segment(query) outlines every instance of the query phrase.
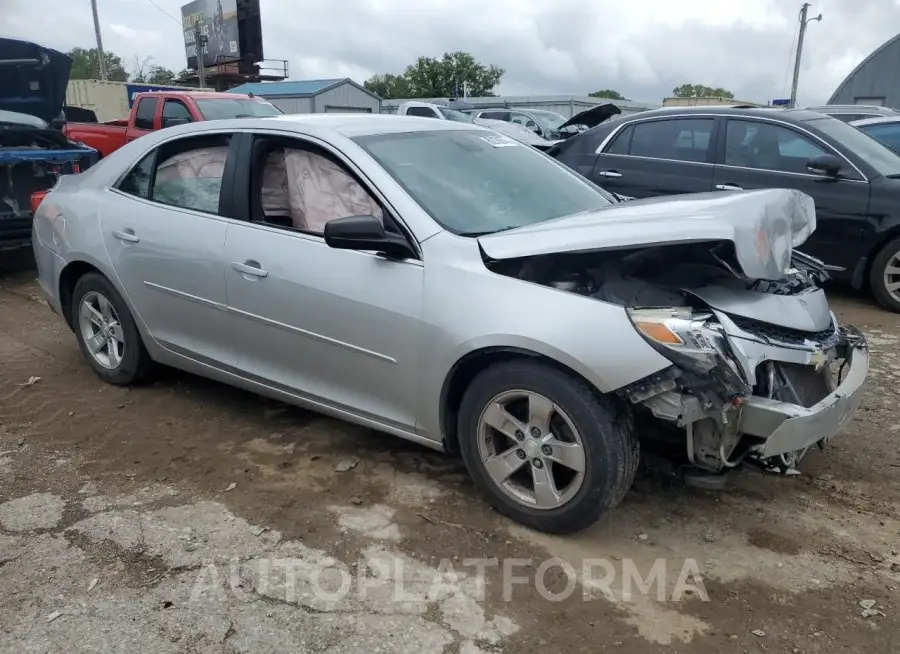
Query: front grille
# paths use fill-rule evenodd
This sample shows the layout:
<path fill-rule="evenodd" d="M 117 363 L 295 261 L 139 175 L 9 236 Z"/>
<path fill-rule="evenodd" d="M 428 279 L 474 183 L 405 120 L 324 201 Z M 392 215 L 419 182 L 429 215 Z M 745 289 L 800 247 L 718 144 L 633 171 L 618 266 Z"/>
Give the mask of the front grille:
<path fill-rule="evenodd" d="M 797 345 L 803 345 L 805 341 L 811 341 L 817 343 L 824 349 L 836 346 L 841 338 L 832 321 L 828 328 L 820 331 L 810 332 L 788 328 L 756 320 L 738 316 L 728 316 L 736 325 L 742 330 L 758 337 L 783 343 Z"/>

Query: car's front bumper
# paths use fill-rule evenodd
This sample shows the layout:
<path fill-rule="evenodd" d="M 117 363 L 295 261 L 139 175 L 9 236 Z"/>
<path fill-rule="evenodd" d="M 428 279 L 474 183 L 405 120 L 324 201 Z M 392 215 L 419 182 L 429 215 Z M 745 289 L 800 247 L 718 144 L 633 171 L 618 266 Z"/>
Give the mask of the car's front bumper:
<path fill-rule="evenodd" d="M 798 405 L 756 396 L 749 397 L 742 408 L 738 432 L 766 439 L 757 451 L 762 457 L 769 457 L 804 449 L 834 435 L 848 423 L 859 408 L 863 397 L 869 365 L 869 354 L 865 339 L 861 332 L 852 327 L 845 327 L 844 354 L 846 363 L 844 375 L 836 389 L 818 403 L 808 408 Z"/>

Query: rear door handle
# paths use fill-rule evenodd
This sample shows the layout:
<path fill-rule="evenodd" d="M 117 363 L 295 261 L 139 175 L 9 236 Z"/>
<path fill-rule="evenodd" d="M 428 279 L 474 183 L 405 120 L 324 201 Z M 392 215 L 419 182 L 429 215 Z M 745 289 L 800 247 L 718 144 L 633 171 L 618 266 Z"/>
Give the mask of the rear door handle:
<path fill-rule="evenodd" d="M 112 235 L 119 240 L 125 242 L 136 243 L 140 240 L 134 233 L 132 229 L 127 229 L 123 231 L 117 230 L 112 231 Z"/>
<path fill-rule="evenodd" d="M 232 265 L 233 269 L 244 275 L 247 275 L 255 277 L 264 278 L 268 276 L 268 272 L 262 269 L 257 261 L 250 260 L 243 262 L 233 262 Z"/>
<path fill-rule="evenodd" d="M 737 185 L 731 184 L 719 184 L 714 187 L 718 190 L 743 190 L 743 188 Z"/>
<path fill-rule="evenodd" d="M 617 171 L 611 170 L 604 170 L 602 171 L 598 171 L 597 174 L 599 176 L 611 178 L 620 178 L 624 176 Z"/>

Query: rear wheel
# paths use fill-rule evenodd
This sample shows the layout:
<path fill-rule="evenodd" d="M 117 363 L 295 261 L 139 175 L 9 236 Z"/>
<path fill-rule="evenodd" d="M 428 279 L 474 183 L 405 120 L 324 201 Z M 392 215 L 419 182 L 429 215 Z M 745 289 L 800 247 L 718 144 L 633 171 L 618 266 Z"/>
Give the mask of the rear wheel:
<path fill-rule="evenodd" d="M 494 508 L 512 519 L 539 530 L 552 533 L 569 533 L 585 528 L 619 503 L 632 484 L 637 468 L 639 448 L 630 414 L 595 393 L 581 380 L 554 367 L 528 360 L 493 365 L 476 377 L 464 395 L 459 418 L 460 449 L 469 473 Z"/>
<path fill-rule="evenodd" d="M 117 385 L 128 385 L 141 381 L 146 375 L 152 364 L 135 323 L 125 302 L 110 282 L 99 273 L 89 273 L 80 278 L 74 288 L 72 302 L 72 323 L 80 349 L 97 374 L 106 382 Z"/>
<path fill-rule="evenodd" d="M 870 270 L 869 281 L 873 294 L 881 305 L 894 312 L 900 313 L 900 238 L 896 238 L 885 245 L 874 257 Z"/>

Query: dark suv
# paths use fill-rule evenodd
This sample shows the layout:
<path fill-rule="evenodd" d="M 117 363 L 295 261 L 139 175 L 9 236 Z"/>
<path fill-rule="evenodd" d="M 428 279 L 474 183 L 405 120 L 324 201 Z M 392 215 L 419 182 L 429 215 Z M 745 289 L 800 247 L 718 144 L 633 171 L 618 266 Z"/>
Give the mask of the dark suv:
<path fill-rule="evenodd" d="M 850 280 L 857 289 L 868 284 L 877 298 L 887 308 L 900 313 L 900 155 L 842 121 L 812 111 L 717 107 L 672 108 L 618 117 L 550 148 L 550 154 L 607 190 L 627 198 L 642 198 L 673 194 L 781 187 L 801 190 L 814 198 L 817 212 L 817 229 L 800 249 L 830 264 L 844 268 L 833 276 Z"/>

